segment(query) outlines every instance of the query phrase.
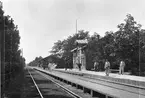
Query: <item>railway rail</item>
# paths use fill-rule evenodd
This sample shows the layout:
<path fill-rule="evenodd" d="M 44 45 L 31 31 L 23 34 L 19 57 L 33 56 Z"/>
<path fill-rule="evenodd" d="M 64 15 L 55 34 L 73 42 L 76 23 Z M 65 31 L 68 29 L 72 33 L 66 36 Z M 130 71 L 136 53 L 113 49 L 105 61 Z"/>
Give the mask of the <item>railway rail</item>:
<path fill-rule="evenodd" d="M 68 89 L 62 85 L 56 82 L 52 79 L 50 79 L 47 77 L 34 71 L 34 70 L 29 68 L 28 71 L 33 81 L 33 82 L 35 85 L 40 96 L 40 98 L 44 98 L 48 95 L 45 95 L 47 94 L 43 95 L 44 93 L 43 90 L 40 89 L 44 89 L 40 87 L 40 85 L 37 80 L 35 75 L 33 76 L 34 73 L 37 73 L 38 76 L 38 73 L 41 78 L 42 78 L 42 77 L 46 79 L 43 81 L 50 81 L 48 82 L 47 83 L 47 84 L 51 82 L 53 84 L 57 87 L 57 89 L 62 91 L 62 93 L 66 94 L 67 93 L 66 97 L 67 95 L 67 97 L 64 98 L 82 98 L 82 97 L 72 91 Z"/>
<path fill-rule="evenodd" d="M 44 98 L 41 92 L 34 79 L 29 70 L 28 71 L 34 84 L 41 98 Z"/>

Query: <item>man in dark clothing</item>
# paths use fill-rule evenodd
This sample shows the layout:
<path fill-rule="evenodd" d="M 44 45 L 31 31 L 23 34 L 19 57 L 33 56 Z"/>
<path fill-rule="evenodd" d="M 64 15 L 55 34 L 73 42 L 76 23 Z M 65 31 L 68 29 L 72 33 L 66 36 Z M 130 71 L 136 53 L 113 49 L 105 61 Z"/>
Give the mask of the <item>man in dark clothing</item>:
<path fill-rule="evenodd" d="M 80 72 L 81 70 L 81 63 L 76 64 L 78 65 L 79 69 Z"/>

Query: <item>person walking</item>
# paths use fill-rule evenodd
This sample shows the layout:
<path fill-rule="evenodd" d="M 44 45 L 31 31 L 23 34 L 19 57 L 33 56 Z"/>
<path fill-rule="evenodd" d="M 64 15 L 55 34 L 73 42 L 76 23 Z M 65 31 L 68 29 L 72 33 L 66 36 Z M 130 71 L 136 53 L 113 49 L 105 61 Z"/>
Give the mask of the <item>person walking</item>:
<path fill-rule="evenodd" d="M 106 76 L 109 76 L 110 68 L 110 63 L 106 58 L 105 67 L 104 65 Z"/>
<path fill-rule="evenodd" d="M 125 63 L 122 59 L 120 63 L 119 74 L 122 74 L 123 76 L 124 72 Z"/>

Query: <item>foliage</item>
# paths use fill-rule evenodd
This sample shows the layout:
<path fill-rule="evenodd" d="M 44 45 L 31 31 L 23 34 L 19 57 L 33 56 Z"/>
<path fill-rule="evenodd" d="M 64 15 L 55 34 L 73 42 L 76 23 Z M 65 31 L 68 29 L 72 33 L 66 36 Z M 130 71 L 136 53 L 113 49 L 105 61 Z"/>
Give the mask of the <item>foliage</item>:
<path fill-rule="evenodd" d="M 59 41 L 55 43 L 53 48 L 52 49 L 52 53 L 57 54 L 57 53 L 60 54 L 59 51 L 64 51 L 62 52 L 61 53 L 61 58 L 64 59 L 65 62 L 71 63 L 71 67 L 72 65 L 72 54 L 70 51 L 75 48 L 76 48 L 76 45 L 74 44 L 75 40 L 80 39 L 88 39 L 88 44 L 85 52 L 86 54 L 87 65 L 87 69 L 89 69 L 93 68 L 93 64 L 95 60 L 96 61 L 100 63 L 100 70 L 103 70 L 104 63 L 105 59 L 108 59 L 109 60 L 111 64 L 111 68 L 117 68 L 119 67 L 119 63 L 121 59 L 125 60 L 126 64 L 126 66 L 125 70 L 127 71 L 136 69 L 137 72 L 141 72 L 144 67 L 145 59 L 145 30 L 140 27 L 142 26 L 135 21 L 133 16 L 129 14 L 127 14 L 123 24 L 122 23 L 117 26 L 118 30 L 116 32 L 108 31 L 106 32 L 104 37 L 102 37 L 97 33 L 95 33 L 91 36 L 90 36 L 88 31 L 84 32 L 84 30 L 82 30 L 72 36 L 70 36 L 66 39 L 62 41 L 59 40 Z M 53 51 L 53 50 L 57 50 L 58 51 Z"/>
<path fill-rule="evenodd" d="M 39 57 L 37 57 L 27 65 L 31 66 L 38 66 L 39 62 L 39 61 L 43 59 L 40 55 Z"/>
<path fill-rule="evenodd" d="M 72 68 L 73 66 L 73 55 L 71 51 L 71 50 L 76 48 L 77 46 L 75 43 L 76 40 L 81 39 L 87 39 L 88 41 L 88 43 L 86 49 L 85 49 L 87 69 L 90 70 L 93 68 L 93 65 L 95 61 L 99 62 L 99 70 L 104 70 L 104 67 L 105 59 L 107 59 L 110 61 L 112 70 L 113 69 L 118 69 L 119 67 L 120 60 L 125 60 L 126 65 L 125 70 L 126 71 L 131 71 L 133 75 L 134 74 L 137 75 L 141 75 L 142 72 L 145 71 L 145 45 L 145 30 L 141 28 L 141 25 L 137 23 L 132 15 L 128 14 L 126 15 L 126 19 L 124 19 L 124 23 L 119 23 L 121 24 L 117 25 L 118 30 L 114 32 L 112 31 L 108 31 L 106 32 L 104 37 L 102 37 L 97 33 L 96 32 L 91 36 L 90 36 L 88 31 L 81 30 L 73 35 L 68 37 L 67 39 L 57 41 L 52 48 L 52 49 L 51 53 L 53 54 L 48 57 L 54 60 L 51 60 L 56 63 L 57 63 L 59 68 L 66 67 Z"/>
<path fill-rule="evenodd" d="M 74 67 L 73 66 L 72 61 L 73 63 L 72 55 L 73 57 L 71 50 L 75 48 L 76 48 L 75 40 L 76 41 L 78 39 L 88 39 L 89 37 L 89 33 L 88 35 L 89 32 L 88 31 L 80 30 L 80 31 L 72 36 L 70 36 L 66 39 L 65 39 L 62 41 L 58 40 L 56 43 L 55 42 L 51 52 L 57 56 L 58 57 L 59 57 L 65 62 L 65 66 L 69 67 L 70 68 Z M 60 65 L 60 66 L 64 66 L 64 65 Z"/>
<path fill-rule="evenodd" d="M 1 41 L 3 46 L 0 48 L 3 50 L 4 54 L 2 58 L 4 58 L 4 65 L 2 65 L 5 71 L 4 71 L 5 73 L 3 74 L 7 74 L 5 76 L 6 81 L 8 78 L 8 80 L 11 78 L 9 77 L 14 77 L 18 72 L 22 71 L 25 65 L 25 59 L 21 54 L 21 50 L 19 48 L 20 40 L 19 31 L 17 25 L 14 24 L 14 20 L 8 15 L 4 15 L 4 12 L 1 6 L 0 9 L 0 32 L 2 36 L 0 37 L 2 37 Z M 9 82 L 11 81 L 7 81 Z"/>

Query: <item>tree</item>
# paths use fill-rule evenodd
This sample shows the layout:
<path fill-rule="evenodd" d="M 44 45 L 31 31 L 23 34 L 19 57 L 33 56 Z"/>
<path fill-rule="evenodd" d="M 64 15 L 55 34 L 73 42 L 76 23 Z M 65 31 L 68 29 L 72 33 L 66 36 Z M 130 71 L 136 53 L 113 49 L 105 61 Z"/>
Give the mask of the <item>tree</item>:
<path fill-rule="evenodd" d="M 139 69 L 141 73 L 139 74 L 141 75 L 145 75 L 145 71 L 144 73 L 145 69 L 145 65 L 144 67 L 145 63 L 145 31 L 143 28 L 140 33 L 139 47 Z"/>
<path fill-rule="evenodd" d="M 115 37 L 116 45 L 115 43 L 116 48 L 115 46 L 116 50 L 116 53 L 118 56 L 119 57 L 122 59 L 122 58 L 125 59 L 128 64 L 127 63 L 127 68 L 132 68 L 130 69 L 136 68 L 137 70 L 135 71 L 139 70 L 139 35 L 141 30 L 141 26 L 140 24 L 136 24 L 138 23 L 134 20 L 133 16 L 132 16 L 129 14 L 128 13 L 126 20 L 125 18 L 125 23 L 120 23 L 122 24 L 118 25 L 119 30 L 116 32 L 115 33 Z"/>
<path fill-rule="evenodd" d="M 91 69 L 93 67 L 93 63 L 96 61 L 99 62 L 100 66 L 99 64 L 99 69 L 102 70 L 103 70 L 104 66 L 104 63 L 105 59 L 110 59 L 108 60 L 112 61 L 112 57 L 111 54 L 113 54 L 115 50 L 114 49 L 114 35 L 112 31 L 108 32 L 110 31 L 108 31 L 106 32 L 104 37 L 100 37 L 100 35 L 96 33 L 93 34 L 89 39 L 88 46 L 86 51 L 87 59 L 87 65 L 90 65 L 86 67 L 88 67 L 88 69 Z"/>
<path fill-rule="evenodd" d="M 16 74 L 17 73 L 21 71 L 21 69 L 22 71 L 25 64 L 25 60 L 24 57 L 21 56 L 21 52 L 19 48 L 20 40 L 19 31 L 17 25 L 15 25 L 13 20 L 9 15 L 5 16 L 1 5 L 0 10 L 0 33 L 3 34 L 2 39 L 4 43 L 1 44 L 3 45 L 2 48 L 6 51 L 1 51 L 5 53 L 1 53 L 3 54 L 2 58 L 4 58 L 4 67 L 3 65 L 5 72 L 5 78 L 7 81 L 6 86 L 8 86 L 7 82 L 8 83 L 10 82 L 10 78 L 14 77 Z"/>
<path fill-rule="evenodd" d="M 95 33 L 91 36 L 90 36 L 88 31 L 86 31 L 82 30 L 72 36 L 69 36 L 68 38 L 61 41 L 56 42 L 52 50 L 56 50 L 52 52 L 59 56 L 61 53 L 61 60 L 62 58 L 64 62 L 71 63 L 72 66 L 72 54 L 70 51 L 75 48 L 76 48 L 76 45 L 74 44 L 77 39 L 86 39 L 88 40 L 88 44 L 85 52 L 86 54 L 87 65 L 87 69 L 89 69 L 93 68 L 93 65 L 94 61 L 98 61 L 100 64 L 100 69 L 103 70 L 104 68 L 104 63 L 105 59 L 108 59 L 109 60 L 111 64 L 111 68 L 118 68 L 121 59 L 124 59 L 126 63 L 126 67 L 125 70 L 127 71 L 132 70 L 132 74 L 138 74 L 143 70 L 145 70 L 145 66 L 144 68 L 143 66 L 145 62 L 145 30 L 140 28 L 142 26 L 135 21 L 133 16 L 129 14 L 127 14 L 123 24 L 122 23 L 117 26 L 118 30 L 116 32 L 108 31 L 106 32 L 104 37 L 102 37 L 97 33 Z M 138 73 L 134 73 L 134 72 L 138 72 Z"/>
<path fill-rule="evenodd" d="M 59 59 L 63 59 L 63 61 L 64 61 L 66 66 L 72 68 L 72 63 L 73 61 L 72 54 L 71 50 L 77 47 L 75 43 L 76 40 L 81 39 L 85 39 L 89 38 L 89 33 L 88 35 L 89 32 L 88 31 L 80 30 L 80 31 L 72 36 L 69 36 L 68 38 L 61 41 L 59 40 L 55 43 L 54 44 L 53 48 L 52 46 L 52 51 L 51 52 L 59 57 L 62 57 Z"/>

